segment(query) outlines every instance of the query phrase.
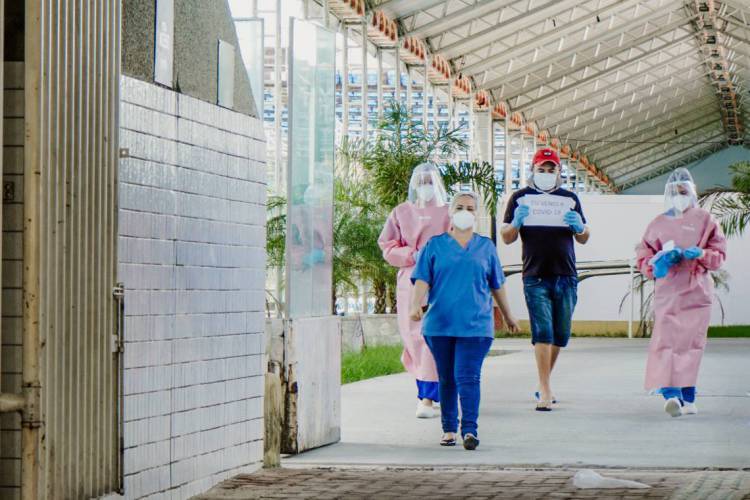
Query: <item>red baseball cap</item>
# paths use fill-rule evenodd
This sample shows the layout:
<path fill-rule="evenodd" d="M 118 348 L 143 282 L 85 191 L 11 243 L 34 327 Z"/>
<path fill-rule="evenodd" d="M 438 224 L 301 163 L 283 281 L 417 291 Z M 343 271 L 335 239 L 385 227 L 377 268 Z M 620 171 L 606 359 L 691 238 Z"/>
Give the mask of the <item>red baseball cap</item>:
<path fill-rule="evenodd" d="M 536 151 L 532 161 L 532 165 L 537 165 L 549 162 L 555 164 L 556 167 L 560 167 L 561 163 L 560 158 L 558 154 L 554 149 L 548 148 L 543 148 Z"/>

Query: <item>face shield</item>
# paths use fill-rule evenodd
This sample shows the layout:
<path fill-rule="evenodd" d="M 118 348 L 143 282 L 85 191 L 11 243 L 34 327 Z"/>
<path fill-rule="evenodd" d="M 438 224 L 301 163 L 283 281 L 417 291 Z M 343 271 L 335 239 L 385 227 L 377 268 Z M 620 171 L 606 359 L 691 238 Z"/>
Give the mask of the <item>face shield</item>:
<path fill-rule="evenodd" d="M 690 208 L 698 206 L 697 190 L 690 173 L 686 168 L 677 168 L 669 177 L 665 186 L 665 210 L 676 215 L 680 215 Z"/>
<path fill-rule="evenodd" d="M 440 207 L 446 205 L 447 201 L 447 194 L 439 171 L 436 165 L 429 163 L 423 163 L 414 168 L 409 185 L 408 200 L 413 204 L 420 208 L 432 206 Z"/>

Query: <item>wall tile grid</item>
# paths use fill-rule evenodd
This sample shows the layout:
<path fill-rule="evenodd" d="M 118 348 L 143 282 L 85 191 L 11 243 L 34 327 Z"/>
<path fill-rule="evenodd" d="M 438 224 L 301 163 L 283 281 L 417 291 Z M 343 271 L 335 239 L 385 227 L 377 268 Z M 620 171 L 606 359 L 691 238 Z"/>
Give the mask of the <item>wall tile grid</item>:
<path fill-rule="evenodd" d="M 12 183 L 13 196 L 3 200 L 2 222 L 2 318 L 0 380 L 2 392 L 21 393 L 22 305 L 23 241 L 23 155 L 24 133 L 24 66 L 22 62 L 4 62 L 3 151 L 3 183 Z M 20 473 L 21 439 L 20 416 L 14 413 L 0 415 L 0 499 L 20 499 Z"/>
<path fill-rule="evenodd" d="M 263 362 L 266 164 L 262 121 L 128 77 L 121 78 L 120 147 L 128 149 L 128 157 L 121 159 L 119 178 L 119 278 L 126 286 L 124 374 L 125 414 L 125 489 L 127 498 L 185 498 L 204 491 L 226 477 L 259 468 L 262 460 Z"/>

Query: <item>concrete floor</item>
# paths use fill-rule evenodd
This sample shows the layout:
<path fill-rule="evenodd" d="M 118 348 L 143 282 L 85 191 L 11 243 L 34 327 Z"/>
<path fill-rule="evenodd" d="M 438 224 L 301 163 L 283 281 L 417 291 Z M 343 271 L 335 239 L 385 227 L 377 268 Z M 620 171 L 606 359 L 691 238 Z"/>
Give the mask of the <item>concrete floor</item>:
<path fill-rule="evenodd" d="M 553 389 L 560 402 L 552 413 L 535 412 L 531 396 L 536 384 L 536 372 L 529 340 L 497 340 L 495 347 L 511 353 L 487 359 L 484 365 L 479 426 L 480 448 L 475 452 L 467 452 L 460 447 L 444 448 L 436 445 L 441 433 L 439 419 L 418 420 L 414 417 L 415 397 L 414 381 L 406 374 L 378 378 L 347 385 L 342 388 L 342 442 L 288 458 L 284 462 L 285 467 L 304 467 L 312 465 L 492 466 L 519 467 L 535 466 L 665 468 L 750 468 L 750 339 L 711 339 L 706 352 L 699 381 L 698 415 L 672 418 L 664 413 L 662 397 L 649 395 L 642 389 L 647 341 L 622 339 L 574 339 L 563 353 L 553 376 Z"/>

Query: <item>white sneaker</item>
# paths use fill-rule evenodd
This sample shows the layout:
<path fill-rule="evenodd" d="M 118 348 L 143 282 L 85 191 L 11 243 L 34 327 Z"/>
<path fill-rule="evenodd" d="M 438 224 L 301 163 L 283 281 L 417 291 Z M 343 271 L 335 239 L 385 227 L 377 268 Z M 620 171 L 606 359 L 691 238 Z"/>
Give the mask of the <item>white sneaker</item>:
<path fill-rule="evenodd" d="M 665 402 L 664 409 L 666 413 L 673 417 L 678 417 L 682 415 L 682 407 L 678 398 L 670 398 Z"/>
<path fill-rule="evenodd" d="M 697 406 L 693 403 L 685 403 L 681 410 L 683 415 L 694 415 L 698 413 Z"/>
<path fill-rule="evenodd" d="M 420 400 L 417 404 L 416 417 L 418 418 L 425 419 L 430 418 L 434 418 L 438 416 L 438 412 L 431 406 L 424 405 Z"/>

